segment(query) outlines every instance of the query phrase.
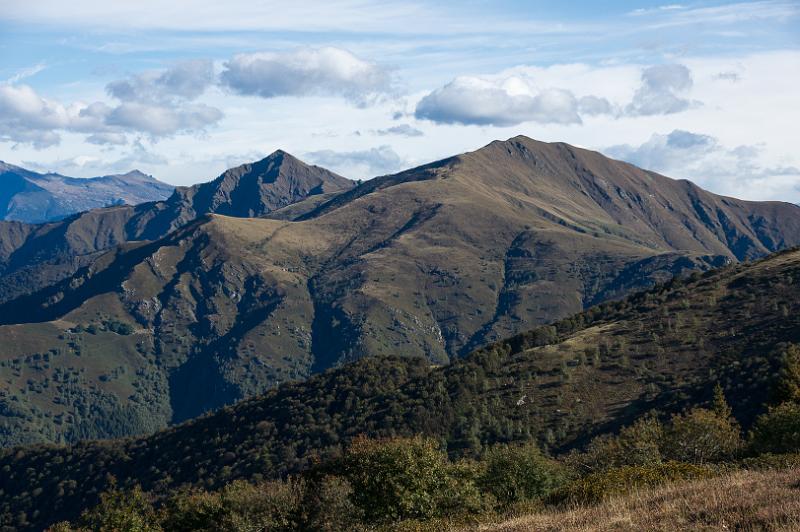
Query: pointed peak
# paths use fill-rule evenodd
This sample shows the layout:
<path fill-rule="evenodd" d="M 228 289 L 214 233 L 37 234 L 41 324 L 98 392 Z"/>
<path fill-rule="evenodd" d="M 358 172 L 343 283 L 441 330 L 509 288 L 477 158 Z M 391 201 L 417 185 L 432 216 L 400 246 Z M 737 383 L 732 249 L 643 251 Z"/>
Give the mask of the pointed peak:
<path fill-rule="evenodd" d="M 145 173 L 137 169 L 133 169 L 125 173 L 118 175 L 118 177 L 131 179 L 135 179 L 156 180 L 153 176 Z"/>
<path fill-rule="evenodd" d="M 259 168 L 265 165 L 274 166 L 281 166 L 287 162 L 305 164 L 305 163 L 284 150 L 278 149 L 268 155 L 260 159 L 250 162 L 245 162 L 231 169 L 245 167 Z"/>
<path fill-rule="evenodd" d="M 285 160 L 302 162 L 297 158 L 283 149 L 277 149 L 269 155 L 262 160 L 281 161 Z"/>

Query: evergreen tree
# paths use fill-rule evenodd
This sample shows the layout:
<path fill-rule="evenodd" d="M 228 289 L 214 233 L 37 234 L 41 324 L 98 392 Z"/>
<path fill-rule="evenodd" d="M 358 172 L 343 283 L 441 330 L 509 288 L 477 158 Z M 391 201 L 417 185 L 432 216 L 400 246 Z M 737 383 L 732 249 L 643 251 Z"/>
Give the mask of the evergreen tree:
<path fill-rule="evenodd" d="M 783 364 L 773 391 L 773 399 L 776 404 L 780 404 L 786 402 L 800 403 L 800 347 L 796 344 L 790 344 L 784 354 L 783 359 Z"/>
<path fill-rule="evenodd" d="M 714 388 L 712 404 L 712 410 L 720 419 L 727 420 L 732 416 L 732 411 L 725 397 L 723 389 L 719 383 L 717 382 Z"/>

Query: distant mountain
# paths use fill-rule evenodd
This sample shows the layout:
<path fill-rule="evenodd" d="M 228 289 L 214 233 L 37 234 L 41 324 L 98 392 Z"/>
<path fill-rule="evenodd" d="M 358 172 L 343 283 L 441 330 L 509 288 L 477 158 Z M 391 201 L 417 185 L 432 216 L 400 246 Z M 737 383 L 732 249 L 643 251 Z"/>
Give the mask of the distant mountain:
<path fill-rule="evenodd" d="M 0 356 L 20 372 L 0 385 L 7 393 L 5 419 L 25 420 L 0 434 L 2 445 L 39 441 L 75 441 L 82 438 L 141 433 L 181 421 L 268 389 L 362 357 L 402 354 L 442 364 L 494 341 L 681 274 L 754 258 L 800 242 L 800 208 L 788 203 L 743 201 L 714 195 L 686 181 L 676 181 L 590 151 L 518 137 L 472 152 L 351 187 L 319 169 L 337 191 L 320 202 L 318 195 L 266 214 L 274 219 L 205 215 L 154 241 L 128 243 L 99 256 L 91 252 L 111 243 L 163 234 L 205 210 L 248 216 L 268 211 L 258 206 L 275 195 L 237 194 L 236 187 L 263 187 L 293 180 L 274 168 L 309 168 L 279 152 L 269 161 L 225 175 L 191 194 L 179 190 L 170 200 L 144 207 L 97 210 L 27 238 L 21 228 L 10 228 L 8 241 L 24 240 L 26 244 L 10 254 L 12 261 L 26 249 L 55 249 L 64 242 L 89 253 L 87 265 L 65 280 L 0 305 Z M 308 185 L 303 193 L 330 191 L 323 186 Z M 304 194 L 283 194 L 276 207 Z M 18 283 L 29 287 L 37 267 Z"/>
<path fill-rule="evenodd" d="M 800 342 L 800 250 L 794 249 L 755 263 L 731 266 L 664 285 L 498 342 L 444 367 L 432 367 L 426 358 L 370 357 L 278 389 L 145 438 L 83 443 L 75 447 L 37 446 L 0 451 L 0 516 L 15 530 L 40 530 L 57 519 L 73 519 L 94 503 L 113 477 L 122 488 L 137 485 L 159 497 L 178 487 L 218 488 L 236 479 L 272 478 L 296 472 L 335 455 L 357 435 L 384 436 L 427 434 L 445 443 L 451 455 L 472 455 L 492 443 L 534 441 L 553 449 L 566 450 L 595 434 L 612 431 L 654 408 L 667 413 L 710 400 L 715 383 L 721 384 L 738 420 L 746 427 L 762 409 L 778 371 L 785 342 Z M 4 374 L 15 371 L 15 388 L 33 380 L 33 388 L 42 387 L 41 381 L 31 378 L 31 366 L 68 360 L 73 369 L 61 369 L 48 385 L 62 396 L 90 374 L 80 359 L 66 353 L 3 366 Z M 126 386 L 127 375 L 108 363 L 102 374 L 119 387 Z M 22 428 L 27 419 L 21 413 L 9 422 Z M 66 423 L 69 415 L 61 413 L 57 418 Z M 89 338 L 78 343 L 89 346 Z"/>
<path fill-rule="evenodd" d="M 4 163 L 0 160 L 0 220 L 19 221 L 29 223 L 40 223 L 59 220 L 79 212 L 97 208 L 124 204 L 131 205 L 165 199 L 173 192 L 174 187 L 136 170 L 123 174 L 89 178 L 74 178 L 52 173 L 42 174 Z"/>
<path fill-rule="evenodd" d="M 157 239 L 205 214 L 218 213 L 233 216 L 260 216 L 311 197 L 311 205 L 328 196 L 354 187 L 354 182 L 318 166 L 309 165 L 280 150 L 261 160 L 229 169 L 213 181 L 187 187 L 177 187 L 169 198 L 163 201 L 98 209 L 80 213 L 59 222 L 36 225 L 13 222 L 0 222 L 0 301 L 5 301 L 56 282 L 74 273 L 78 268 L 91 263 L 99 252 L 125 242 Z"/>

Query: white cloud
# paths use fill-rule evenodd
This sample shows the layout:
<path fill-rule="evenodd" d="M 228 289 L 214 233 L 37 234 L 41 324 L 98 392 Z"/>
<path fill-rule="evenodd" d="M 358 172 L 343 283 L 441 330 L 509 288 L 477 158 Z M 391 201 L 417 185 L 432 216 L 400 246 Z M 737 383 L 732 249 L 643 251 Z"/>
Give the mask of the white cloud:
<path fill-rule="evenodd" d="M 79 155 L 63 159 L 59 159 L 47 164 L 43 164 L 37 161 L 30 160 L 23 163 L 25 167 L 48 173 L 54 168 L 63 173 L 77 172 L 83 175 L 102 175 L 128 172 L 135 168 L 143 165 L 150 166 L 167 164 L 167 159 L 147 149 L 140 139 L 136 139 L 129 150 L 125 152 L 117 160 L 109 161 L 104 158 L 90 155 Z"/>
<path fill-rule="evenodd" d="M 213 62 L 209 60 L 197 59 L 178 63 L 172 67 L 162 71 L 149 71 L 121 80 L 113 81 L 107 85 L 107 90 L 110 95 L 121 101 L 156 102 L 160 103 L 183 99 L 192 100 L 200 96 L 214 81 L 214 71 Z"/>
<path fill-rule="evenodd" d="M 12 76 L 6 80 L 6 84 L 16 84 L 22 80 L 33 76 L 44 70 L 46 66 L 43 62 L 35 65 L 21 69 Z"/>
<path fill-rule="evenodd" d="M 757 145 L 742 145 L 731 148 L 724 146 L 714 136 L 675 129 L 667 134 L 654 134 L 645 142 L 637 146 L 625 144 L 608 147 L 603 151 L 610 156 L 622 159 L 647 169 L 654 170 L 672 177 L 688 179 L 715 192 L 735 196 L 745 194 L 750 197 L 758 196 L 763 199 L 792 197 L 797 195 L 797 187 L 800 182 L 800 169 L 793 166 L 769 165 L 762 160 L 762 148 Z"/>
<path fill-rule="evenodd" d="M 391 80 L 388 72 L 377 64 L 360 59 L 347 50 L 332 47 L 298 49 L 288 52 L 263 52 L 237 55 L 227 62 L 221 76 L 222 83 L 238 94 L 271 98 L 281 96 L 340 96 L 358 104 L 364 104 L 391 90 Z"/>
<path fill-rule="evenodd" d="M 219 109 L 203 104 L 186 104 L 176 107 L 167 105 L 133 102 L 125 102 L 113 109 L 106 117 L 106 124 L 110 126 L 117 126 L 125 130 L 148 133 L 154 137 L 165 136 L 179 133 L 199 131 L 211 124 L 218 122 L 224 116 Z"/>
<path fill-rule="evenodd" d="M 321 150 L 303 154 L 309 161 L 335 171 L 351 178 L 364 178 L 393 173 L 403 169 L 406 163 L 389 145 L 383 145 L 378 147 L 365 150 L 341 152 L 330 150 Z"/>
<path fill-rule="evenodd" d="M 614 106 L 610 103 L 608 99 L 590 95 L 579 98 L 578 105 L 578 111 L 584 115 L 611 115 L 616 113 L 617 111 Z"/>
<path fill-rule="evenodd" d="M 90 135 L 86 137 L 86 142 L 97 145 L 125 145 L 128 141 L 127 136 L 121 133 L 107 132 L 98 132 Z"/>
<path fill-rule="evenodd" d="M 641 70 L 639 86 L 626 103 L 615 103 L 603 95 L 589 94 L 578 97 L 576 93 L 581 90 L 581 81 L 592 80 L 604 89 L 625 83 L 625 79 L 616 81 L 610 78 L 620 69 L 576 64 L 543 68 L 519 66 L 492 76 L 477 77 L 462 76 L 422 97 L 416 106 L 415 117 L 443 124 L 468 124 L 507 127 L 529 122 L 544 124 L 582 124 L 582 117 L 605 115 L 611 117 L 660 115 L 677 113 L 701 104 L 686 97 L 694 84 L 689 70 L 685 65 L 672 64 L 652 66 Z M 590 83 L 582 83 L 584 87 L 596 87 Z"/>
<path fill-rule="evenodd" d="M 690 71 L 686 66 L 678 64 L 653 65 L 643 71 L 641 77 L 641 85 L 635 94 L 631 103 L 626 106 L 626 112 L 632 115 L 653 115 L 677 113 L 687 109 L 694 103 L 684 96 L 692 88 L 693 82 Z"/>
<path fill-rule="evenodd" d="M 372 35 L 382 32 L 407 35 L 433 34 L 438 35 L 471 34 L 488 30 L 499 32 L 514 31 L 525 34 L 553 35 L 573 31 L 588 31 L 589 25 L 520 18 L 507 10 L 485 9 L 465 3 L 433 2 L 429 0 L 408 0 L 401 2 L 390 0 L 310 0 L 303 2 L 287 2 L 283 0 L 230 0 L 223 2 L 212 0 L 139 0 L 132 2 L 85 0 L 73 0 L 67 4 L 58 0 L 39 0 L 28 2 L 13 0 L 0 0 L 0 19 L 30 24 L 109 29 L 202 31 L 315 32 L 365 32 Z"/>
<path fill-rule="evenodd" d="M 19 85 L 1 84 L 0 89 L 0 140 L 18 143 L 29 143 L 40 149 L 58 144 L 61 137 L 54 131 L 68 126 L 77 116 L 74 108 L 69 109 L 59 103 L 42 98 L 30 87 L 26 85 Z"/>
<path fill-rule="evenodd" d="M 783 21 L 800 15 L 800 10 L 796 2 L 779 0 L 764 0 L 760 1 L 730 3 L 716 6 L 690 8 L 678 5 L 673 9 L 658 8 L 654 9 L 637 9 L 628 14 L 635 16 L 654 16 L 655 21 L 646 27 L 655 29 L 676 26 L 703 25 L 727 25 L 747 22 L 768 21 Z"/>
<path fill-rule="evenodd" d="M 425 119 L 440 123 L 511 126 L 530 121 L 542 123 L 577 124 L 582 122 L 578 112 L 579 103 L 573 93 L 565 89 L 551 88 L 537 90 L 528 79 L 517 76 L 491 79 L 465 76 L 457 79 L 423 97 L 416 106 L 415 116 L 419 119 Z"/>
<path fill-rule="evenodd" d="M 382 129 L 374 130 L 374 133 L 380 136 L 393 136 L 391 135 L 410 137 L 420 137 L 425 135 L 422 131 L 407 124 L 400 124 L 402 125 L 393 126 Z"/>
<path fill-rule="evenodd" d="M 68 105 L 42 97 L 30 86 L 22 84 L 0 84 L 0 141 L 30 144 L 39 150 L 60 144 L 60 131 L 88 133 L 87 141 L 94 144 L 126 144 L 125 135 L 131 133 L 147 133 L 154 138 L 201 131 L 219 121 L 224 116 L 219 109 L 200 103 L 187 103 L 198 96 L 213 82 L 213 67 L 209 61 L 192 61 L 179 64 L 164 71 L 144 73 L 127 79 L 108 83 L 108 93 L 122 102 L 113 106 L 98 101 L 88 104 L 79 101 Z"/>

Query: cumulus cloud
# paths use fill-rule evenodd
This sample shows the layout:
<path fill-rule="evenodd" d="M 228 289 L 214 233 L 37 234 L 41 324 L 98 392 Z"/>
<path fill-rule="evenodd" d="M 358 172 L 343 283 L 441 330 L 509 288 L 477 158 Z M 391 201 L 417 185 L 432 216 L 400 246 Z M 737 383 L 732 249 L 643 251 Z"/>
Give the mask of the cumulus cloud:
<path fill-rule="evenodd" d="M 611 115 L 618 112 L 608 99 L 590 95 L 579 98 L 578 103 L 578 110 L 581 115 Z"/>
<path fill-rule="evenodd" d="M 360 178 L 392 173 L 402 169 L 405 165 L 405 161 L 388 145 L 383 145 L 378 147 L 365 150 L 341 152 L 330 150 L 324 150 L 316 151 L 305 154 L 306 158 L 314 163 L 336 171 L 344 175 Z"/>
<path fill-rule="evenodd" d="M 487 125 L 506 127 L 528 122 L 537 122 L 543 124 L 581 124 L 584 117 L 605 115 L 616 118 L 677 113 L 700 103 L 686 97 L 694 83 L 690 71 L 685 65 L 669 64 L 648 67 L 641 71 L 639 83 L 629 101 L 616 103 L 603 96 L 595 94 L 580 94 L 584 86 L 591 87 L 591 83 L 582 84 L 574 80 L 593 81 L 601 80 L 607 93 L 611 80 L 604 80 L 584 65 L 565 65 L 544 69 L 533 67 L 518 66 L 497 75 L 480 77 L 462 76 L 424 96 L 416 105 L 415 118 L 431 120 L 437 123 Z"/>
<path fill-rule="evenodd" d="M 625 160 L 643 168 L 664 172 L 672 170 L 677 166 L 684 166 L 687 160 L 698 160 L 713 152 L 719 148 L 717 140 L 711 136 L 693 133 L 682 130 L 675 130 L 668 134 L 653 134 L 649 140 L 638 146 L 624 145 L 613 146 L 604 151 L 610 155 Z"/>
<path fill-rule="evenodd" d="M 155 137 L 166 136 L 181 132 L 199 131 L 221 119 L 223 115 L 219 109 L 203 104 L 187 104 L 176 107 L 165 105 L 136 102 L 123 103 L 107 114 L 106 123 L 110 126 L 117 126 L 123 129 L 147 133 Z"/>
<path fill-rule="evenodd" d="M 270 98 L 282 96 L 340 96 L 359 105 L 363 105 L 391 90 L 391 80 L 388 72 L 377 64 L 363 60 L 346 50 L 333 47 L 303 48 L 287 52 L 262 52 L 237 55 L 225 63 L 221 78 L 222 83 L 238 94 Z"/>
<path fill-rule="evenodd" d="M 612 146 L 602 151 L 611 156 L 625 160 L 641 167 L 659 172 L 671 177 L 688 179 L 717 192 L 734 196 L 753 196 L 753 190 L 757 190 L 762 198 L 786 197 L 787 191 L 791 197 L 800 175 L 800 169 L 793 166 L 780 166 L 762 164 L 762 148 L 754 145 L 742 145 L 731 148 L 724 146 L 716 137 L 682 130 L 674 130 L 667 134 L 653 134 L 647 141 L 637 146 L 627 144 Z"/>
<path fill-rule="evenodd" d="M 536 90 L 528 79 L 516 76 L 493 79 L 473 77 L 459 77 L 441 88 L 435 90 L 421 99 L 416 108 L 415 115 L 418 119 L 425 119 L 440 123 L 511 126 L 530 121 L 545 123 L 574 124 L 582 122 L 579 113 L 579 101 L 571 91 L 555 88 Z"/>
<path fill-rule="evenodd" d="M 102 102 L 85 103 L 77 102 L 67 105 L 42 97 L 29 86 L 21 84 L 0 84 L 0 141 L 31 144 L 34 148 L 41 149 L 56 145 L 61 141 L 59 131 L 87 133 L 86 141 L 95 144 L 125 145 L 127 134 L 145 133 L 155 138 L 181 133 L 197 132 L 219 121 L 223 115 L 219 109 L 190 101 L 198 97 L 213 80 L 213 69 L 209 61 L 189 61 L 163 71 L 145 73 L 123 80 L 112 82 L 107 87 L 108 93 L 120 102 L 112 105 Z"/>
<path fill-rule="evenodd" d="M 0 89 L 0 140 L 20 143 L 30 143 L 39 150 L 60 143 L 60 137 L 55 131 L 66 127 L 77 118 L 78 111 L 74 108 L 67 108 L 59 103 L 42 98 L 30 87 L 26 85 L 19 85 L 1 84 Z"/>
<path fill-rule="evenodd" d="M 641 76 L 641 85 L 637 90 L 632 100 L 626 107 L 626 112 L 631 115 L 649 115 L 670 114 L 680 112 L 689 108 L 694 103 L 684 96 L 691 89 L 693 82 L 690 71 L 686 66 L 678 64 L 654 65 L 645 69 Z"/>
<path fill-rule="evenodd" d="M 213 61 L 200 59 L 181 62 L 164 71 L 149 71 L 121 80 L 114 81 L 108 84 L 106 89 L 110 95 L 121 101 L 154 102 L 168 102 L 178 99 L 193 100 L 200 96 L 214 81 Z"/>

